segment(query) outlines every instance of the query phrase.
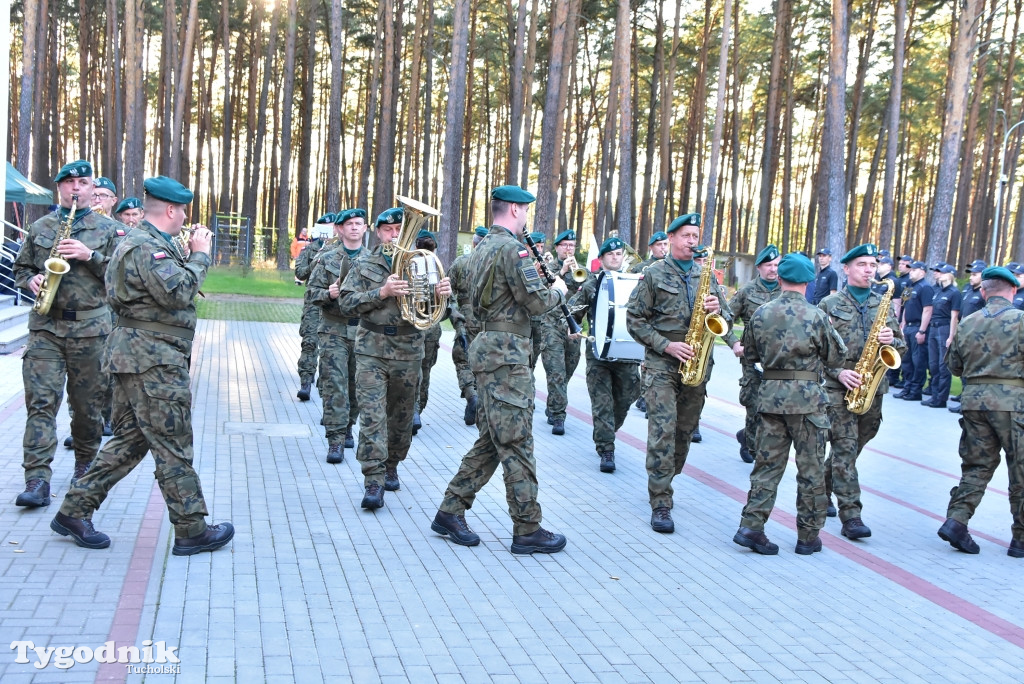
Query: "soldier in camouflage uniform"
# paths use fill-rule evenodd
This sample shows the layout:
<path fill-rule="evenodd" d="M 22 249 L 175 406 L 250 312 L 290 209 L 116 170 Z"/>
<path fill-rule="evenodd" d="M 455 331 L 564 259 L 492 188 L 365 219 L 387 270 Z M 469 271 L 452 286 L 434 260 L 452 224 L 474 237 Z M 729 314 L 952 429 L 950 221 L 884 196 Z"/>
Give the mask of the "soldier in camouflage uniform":
<path fill-rule="evenodd" d="M 14 284 L 37 295 L 46 277 L 44 263 L 50 256 L 55 240 L 69 214 L 73 195 L 77 195 L 76 213 L 69 237 L 58 244 L 57 253 L 68 262 L 70 269 L 61 279 L 48 314 L 29 313 L 29 338 L 23 357 L 23 375 L 27 417 L 23 443 L 23 465 L 27 489 L 17 497 L 16 505 L 33 508 L 50 505 L 51 464 L 56 448 L 56 416 L 62 400 L 66 380 L 75 455 L 74 480 L 82 475 L 96 455 L 101 441 L 103 408 L 109 397 L 107 373 L 101 368 L 105 342 L 111 328 L 111 317 L 102 280 L 116 241 L 116 230 L 123 226 L 90 210 L 94 187 L 91 164 L 81 160 L 63 166 L 55 177 L 61 207 L 33 223 L 13 265 Z"/>
<path fill-rule="evenodd" d="M 841 259 L 847 282 L 847 287 L 821 301 L 818 306 L 829 315 L 830 321 L 844 342 L 848 351 L 843 363 L 826 367 L 825 387 L 829 402 L 828 415 L 831 427 L 829 455 L 825 463 L 826 493 L 830 509 L 832 492 L 836 493 L 839 517 L 843 523 L 842 534 L 851 539 L 871 537 L 871 531 L 861 520 L 862 507 L 856 462 L 865 445 L 877 434 L 882 418 L 882 397 L 888 392 L 888 381 L 883 377 L 869 409 L 863 414 L 852 414 L 845 402 L 846 392 L 861 386 L 861 376 L 853 370 L 860 359 L 869 334 L 878 314 L 881 296 L 871 290 L 877 263 L 877 247 L 868 243 L 851 248 Z M 893 346 L 899 354 L 906 350 L 906 344 L 891 306 L 885 324 L 878 332 L 877 340 L 880 344 Z"/>
<path fill-rule="evenodd" d="M 320 311 L 318 332 L 319 364 L 319 389 L 323 405 L 323 423 L 328 444 L 327 463 L 336 464 L 343 462 L 344 448 L 354 448 L 352 428 L 358 416 L 358 404 L 356 400 L 354 344 L 359 324 L 358 317 L 346 315 L 339 307 L 340 284 L 347 275 L 353 261 L 363 253 L 363 236 L 366 230 L 366 212 L 361 209 L 349 209 L 337 214 L 339 244 L 333 248 L 326 248 L 318 254 L 307 284 L 307 296 Z"/>
<path fill-rule="evenodd" d="M 409 283 L 392 273 L 392 259 L 383 253 L 382 247 L 399 238 L 402 226 L 403 211 L 400 207 L 383 211 L 376 221 L 377 236 L 381 244 L 354 262 L 342 283 L 340 310 L 349 316 L 360 318 L 354 349 L 356 357 L 356 394 L 360 409 L 360 430 L 357 455 L 364 476 L 365 492 L 361 507 L 371 510 L 383 507 L 384 491 L 399 490 L 398 464 L 406 458 L 411 443 L 413 414 L 424 347 L 425 334 L 402 317 L 398 298 L 409 293 Z M 435 289 L 441 295 L 450 295 L 450 280 L 443 278 Z"/>
<path fill-rule="evenodd" d="M 561 308 L 555 308 L 544 314 L 542 358 L 547 384 L 546 416 L 554 435 L 564 435 L 564 426 L 568 402 L 567 386 L 580 361 L 580 342 L 578 336 L 570 336 Z M 574 231 L 568 229 L 555 237 L 556 255 L 549 268 L 566 283 L 570 297 L 578 291 L 581 284 L 573 279 L 571 270 L 576 266 L 575 258 L 576 236 Z"/>
<path fill-rule="evenodd" d="M 308 284 L 304 297 L 302 316 L 300 321 L 301 351 L 297 366 L 301 386 L 296 395 L 302 402 L 310 399 L 311 386 L 317 371 L 318 359 L 318 333 L 321 313 L 321 309 L 312 302 Z M 298 281 L 308 282 L 312 272 L 315 259 L 325 248 L 328 243 L 327 237 L 319 234 L 301 251 L 295 262 L 295 276 Z M 327 230 L 333 229 L 335 233 L 340 232 L 340 223 L 333 213 L 327 213 L 315 221 L 318 227 L 325 226 Z M 331 248 L 335 248 L 337 244 L 331 244 Z"/>
<path fill-rule="evenodd" d="M 413 436 L 422 428 L 421 415 L 427 404 L 429 396 L 430 373 L 437 360 L 442 331 L 440 323 L 436 323 L 425 330 L 424 351 L 423 359 L 421 363 L 420 378 L 413 420 Z M 424 249 L 432 252 L 436 251 L 437 245 L 435 234 L 425 229 L 419 231 L 415 244 L 415 249 Z"/>
<path fill-rule="evenodd" d="M 207 511 L 198 475 L 193 468 L 193 443 L 189 365 L 196 322 L 194 300 L 210 264 L 211 232 L 204 226 L 195 226 L 190 242 L 190 257 L 184 260 L 174 239 L 180 232 L 194 193 L 170 178 L 160 177 L 145 180 L 147 219 L 119 243 L 108 265 L 104 284 L 119 321 L 109 338 L 108 364 L 115 377 L 114 408 L 115 434 L 99 454 L 92 467 L 72 486 L 50 528 L 88 548 L 106 548 L 110 537 L 93 529 L 91 514 L 103 503 L 111 489 L 151 452 L 156 467 L 155 474 L 175 530 L 174 555 L 190 555 L 223 547 L 232 539 L 235 530 L 229 522 L 213 526 L 206 524 Z"/>
<path fill-rule="evenodd" d="M 649 254 L 648 258 L 630 267 L 628 272 L 633 273 L 642 273 L 651 265 L 660 260 L 665 258 L 669 251 L 669 246 L 668 235 L 663 231 L 657 231 L 651 237 L 649 241 Z M 644 412 L 646 418 L 647 406 L 644 396 L 641 394 L 636 403 L 636 407 L 640 410 Z M 644 373 L 644 368 L 641 364 L 641 377 Z"/>
<path fill-rule="evenodd" d="M 144 212 L 141 201 L 135 197 L 130 197 L 121 201 L 117 206 L 114 212 L 114 218 L 126 226 L 130 228 L 136 227 L 144 217 Z"/>
<path fill-rule="evenodd" d="M 819 380 L 823 367 L 837 367 L 843 363 L 847 349 L 823 312 L 805 299 L 805 284 L 814 280 L 814 267 L 810 259 L 800 254 L 787 254 L 778 265 L 781 295 L 760 307 L 747 322 L 742 339 L 745 360 L 750 363 L 761 363 L 764 369 L 756 404 L 760 416 L 757 426 L 755 463 L 750 476 L 751 486 L 738 530 L 733 539 L 735 543 L 765 555 L 778 554 L 778 547 L 764 534 L 764 526 L 774 506 L 778 487 L 786 468 L 791 446 L 795 447 L 797 472 L 797 516 L 798 538 L 796 553 L 806 556 L 821 550 L 820 530 L 824 525 L 826 504 L 823 457 L 829 425 L 826 413 L 827 398 Z"/>
<path fill-rule="evenodd" d="M 479 545 L 480 538 L 467 525 L 464 512 L 472 506 L 477 493 L 491 478 L 499 464 L 503 467 L 507 501 L 513 524 L 512 553 L 557 552 L 565 548 L 566 538 L 541 528 L 541 508 L 537 500 L 536 466 L 533 454 L 532 422 L 535 391 L 530 362 L 530 315 L 539 315 L 559 303 L 566 292 L 565 284 L 558 278 L 551 289 L 546 288 L 528 249 L 516 240 L 525 226 L 529 206 L 535 196 L 516 186 L 501 186 L 491 192 L 491 213 L 494 223 L 488 235 L 473 252 L 470 262 L 471 296 L 476 319 L 482 328 L 469 350 L 470 359 L 480 392 L 479 437 L 464 459 L 449 485 L 430 529 L 460 545 Z"/>
<path fill-rule="evenodd" d="M 702 306 L 710 313 L 720 313 L 728 320 L 731 316 L 722 290 L 714 278 L 709 296 L 702 302 L 694 302 L 702 269 L 692 260 L 699 237 L 700 214 L 688 214 L 676 218 L 668 228 L 671 250 L 669 256 L 649 267 L 630 297 L 627 309 L 627 328 L 634 339 L 645 347 L 645 372 L 642 383 L 649 414 L 646 466 L 652 515 L 651 524 L 655 531 L 669 533 L 674 531 L 671 509 L 673 504 L 672 478 L 682 471 L 689 449 L 692 434 L 697 427 L 706 396 L 705 382 L 695 387 L 683 385 L 678 371 L 681 362 L 693 358 L 694 350 L 684 342 L 694 306 Z"/>
<path fill-rule="evenodd" d="M 452 358 L 456 369 L 458 382 L 462 396 L 466 401 L 464 420 L 467 426 L 476 424 L 477 418 L 478 397 L 475 378 L 469 365 L 468 349 L 478 331 L 478 325 L 473 315 L 470 294 L 470 285 L 468 269 L 471 254 L 462 254 L 454 260 L 447 272 L 452 286 L 454 304 L 451 317 L 456 334 L 456 342 L 452 350 Z M 487 234 L 489 229 L 479 225 L 475 230 L 473 241 L 474 249 Z"/>
<path fill-rule="evenodd" d="M 729 306 L 735 318 L 735 322 L 748 322 L 755 311 L 762 305 L 777 298 L 781 291 L 778 285 L 778 266 L 781 256 L 775 245 L 767 245 L 755 257 L 755 266 L 759 275 L 738 289 L 729 302 Z M 740 382 L 739 402 L 746 408 L 745 428 L 735 435 L 740 444 L 740 455 L 743 461 L 752 463 L 758 413 L 756 409 L 757 391 L 760 380 L 760 371 L 751 364 L 744 361 L 743 345 L 731 329 L 723 339 L 741 361 L 742 375 Z"/>
<path fill-rule="evenodd" d="M 1012 306 L 1016 283 L 1016 276 L 1003 267 L 990 267 L 982 271 L 982 292 L 987 301 L 982 312 L 965 318 L 958 327 L 947 357 L 950 371 L 963 379 L 960 425 L 963 431 L 959 447 L 963 473 L 959 484 L 952 489 L 945 522 L 938 531 L 940 537 L 962 552 L 976 555 L 981 550 L 969 533 L 968 525 L 999 463 L 1000 449 L 1005 453 L 1009 483 L 1012 539 L 1007 554 L 1015 558 L 1024 558 L 1024 405 L 1024 313 Z"/>
<path fill-rule="evenodd" d="M 610 473 L 615 471 L 615 434 L 623 424 L 631 404 L 640 394 L 639 362 L 630 360 L 604 360 L 596 358 L 591 344 L 586 344 L 586 376 L 593 417 L 593 438 L 600 463 L 601 472 Z M 624 244 L 618 237 L 606 239 L 598 253 L 605 273 L 617 272 L 621 267 L 624 254 Z M 570 309 L 584 305 L 590 312 L 597 297 L 598 276 L 591 275 L 570 300 Z M 590 321 L 590 329 L 594 329 L 594 320 Z"/>

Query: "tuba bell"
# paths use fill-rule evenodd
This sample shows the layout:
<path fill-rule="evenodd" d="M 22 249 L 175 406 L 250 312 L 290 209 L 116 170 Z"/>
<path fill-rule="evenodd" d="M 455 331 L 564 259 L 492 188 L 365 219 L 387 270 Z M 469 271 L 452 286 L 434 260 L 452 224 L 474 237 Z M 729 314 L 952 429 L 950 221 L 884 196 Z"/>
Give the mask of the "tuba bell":
<path fill-rule="evenodd" d="M 413 199 L 396 195 L 396 200 L 403 210 L 403 216 L 398 238 L 382 247 L 382 252 L 392 258 L 392 273 L 409 283 L 409 290 L 407 294 L 399 298 L 399 305 L 403 319 L 420 330 L 425 330 L 438 323 L 444 318 L 448 305 L 448 296 L 438 295 L 436 286 L 445 276 L 443 264 L 433 251 L 415 248 L 416 235 L 432 216 L 441 216 L 439 211 Z"/>

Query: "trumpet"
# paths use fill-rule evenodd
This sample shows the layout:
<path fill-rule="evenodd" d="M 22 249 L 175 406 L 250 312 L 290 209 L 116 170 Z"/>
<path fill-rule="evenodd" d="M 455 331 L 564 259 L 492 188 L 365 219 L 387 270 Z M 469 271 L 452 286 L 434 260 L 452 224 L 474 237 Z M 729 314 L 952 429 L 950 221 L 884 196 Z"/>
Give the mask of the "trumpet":
<path fill-rule="evenodd" d="M 564 260 L 570 264 L 569 271 L 573 280 L 578 283 L 582 283 L 587 280 L 588 274 L 587 270 L 577 264 L 574 254 L 571 254 Z"/>

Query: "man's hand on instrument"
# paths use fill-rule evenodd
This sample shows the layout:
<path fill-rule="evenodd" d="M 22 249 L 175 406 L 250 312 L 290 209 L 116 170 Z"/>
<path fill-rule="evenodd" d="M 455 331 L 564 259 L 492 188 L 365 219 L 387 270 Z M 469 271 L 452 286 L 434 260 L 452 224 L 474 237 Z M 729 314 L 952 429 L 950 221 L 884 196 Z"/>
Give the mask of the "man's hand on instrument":
<path fill-rule="evenodd" d="M 716 314 L 720 312 L 721 308 L 721 304 L 717 296 L 713 295 L 709 295 L 705 297 L 703 305 L 705 310 L 710 313 Z"/>
<path fill-rule="evenodd" d="M 582 332 L 578 333 L 573 333 L 569 332 L 567 327 L 567 338 L 571 341 L 575 342 L 579 340 L 582 336 Z"/>
<path fill-rule="evenodd" d="M 402 296 L 408 294 L 409 288 L 409 284 L 397 275 L 391 273 L 388 277 L 384 285 L 380 290 L 380 297 L 384 298 Z"/>
<path fill-rule="evenodd" d="M 552 282 L 551 288 L 565 295 L 567 294 L 568 290 L 566 284 L 564 280 L 556 276 L 554 284 Z"/>
<path fill-rule="evenodd" d="M 441 296 L 451 296 L 452 290 L 450 280 L 447 276 L 438 282 L 435 288 L 436 293 Z"/>
<path fill-rule="evenodd" d="M 188 244 L 190 253 L 202 252 L 210 256 L 212 244 L 212 232 L 204 225 L 195 223 L 192 227 L 192 232 Z"/>
<path fill-rule="evenodd" d="M 732 351 L 737 358 L 743 358 L 744 349 L 741 342 L 737 341 L 732 347 Z"/>
<path fill-rule="evenodd" d="M 892 329 L 888 327 L 884 327 L 879 330 L 877 337 L 878 342 L 883 345 L 891 345 L 894 340 L 894 333 Z"/>
<path fill-rule="evenodd" d="M 61 241 L 58 245 L 58 253 L 66 259 L 72 259 L 86 261 L 90 259 L 93 250 L 78 240 L 69 238 Z"/>
<path fill-rule="evenodd" d="M 676 342 L 674 341 L 669 343 L 665 350 L 665 354 L 681 361 L 687 361 L 693 358 L 695 355 L 693 348 L 685 342 Z"/>
<path fill-rule="evenodd" d="M 42 284 L 45 279 L 45 275 L 41 273 L 36 275 L 30 280 L 28 284 L 29 288 L 34 295 L 38 295 L 41 288 Z"/>
<path fill-rule="evenodd" d="M 329 298 L 333 300 L 340 298 L 340 282 L 336 281 L 332 282 L 328 289 Z"/>
<path fill-rule="evenodd" d="M 844 369 L 838 374 L 838 381 L 848 389 L 852 390 L 861 386 L 862 382 L 861 375 L 853 370 Z"/>

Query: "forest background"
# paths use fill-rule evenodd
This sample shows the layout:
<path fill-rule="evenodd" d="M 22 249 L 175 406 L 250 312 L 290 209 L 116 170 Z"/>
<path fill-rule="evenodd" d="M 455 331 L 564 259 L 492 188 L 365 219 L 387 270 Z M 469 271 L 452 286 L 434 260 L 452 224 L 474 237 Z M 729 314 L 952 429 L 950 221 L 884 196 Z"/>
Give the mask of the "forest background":
<path fill-rule="evenodd" d="M 785 251 L 827 246 L 838 252 L 863 241 L 929 261 L 1024 260 L 1024 187 L 1018 165 L 1024 116 L 1024 74 L 1017 68 L 1023 0 L 616 0 L 527 0 L 515 6 L 508 0 L 232 0 L 17 0 L 11 3 L 9 155 L 20 172 L 47 188 L 57 167 L 74 158 L 87 158 L 127 196 L 140 196 L 143 177 L 159 173 L 178 178 L 197 193 L 192 220 L 207 220 L 215 213 L 240 213 L 276 236 L 276 265 L 287 269 L 290 238 L 324 212 L 364 206 L 372 218 L 404 194 L 441 209 L 439 250 L 447 263 L 453 257 L 458 233 L 487 222 L 488 189 L 506 183 L 520 184 L 538 195 L 531 225 L 551 236 L 569 227 L 600 242 L 613 231 L 645 253 L 648 238 L 682 212 L 704 214 L 704 240 L 724 253 L 752 253 L 771 241 Z"/>

